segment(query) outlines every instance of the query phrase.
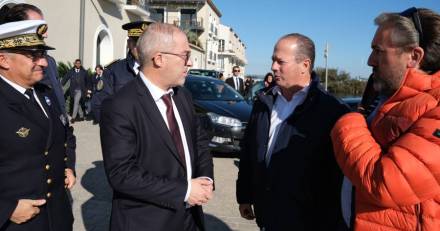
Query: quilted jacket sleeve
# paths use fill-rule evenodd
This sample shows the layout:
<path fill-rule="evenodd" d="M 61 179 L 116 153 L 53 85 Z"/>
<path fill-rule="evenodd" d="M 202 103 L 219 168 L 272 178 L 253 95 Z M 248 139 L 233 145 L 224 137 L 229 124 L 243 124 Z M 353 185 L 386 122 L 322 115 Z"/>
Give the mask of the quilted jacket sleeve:
<path fill-rule="evenodd" d="M 425 200 L 433 198 L 440 193 L 440 139 L 435 133 L 440 127 L 440 108 L 436 107 L 422 116 L 385 151 L 383 151 L 372 135 L 363 116 L 358 113 L 349 113 L 342 117 L 335 125 L 331 133 L 336 159 L 343 172 L 353 183 L 372 203 L 382 207 L 393 207 L 417 204 Z"/>

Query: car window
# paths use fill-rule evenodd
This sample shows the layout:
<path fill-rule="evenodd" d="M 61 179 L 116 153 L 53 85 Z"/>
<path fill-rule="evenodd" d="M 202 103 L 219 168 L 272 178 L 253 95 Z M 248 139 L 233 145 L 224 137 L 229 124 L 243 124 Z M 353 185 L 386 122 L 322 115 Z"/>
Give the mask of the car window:
<path fill-rule="evenodd" d="M 200 70 L 192 69 L 194 70 L 189 70 L 188 73 L 190 74 L 204 76 L 212 77 L 217 78 L 217 72 L 213 71 L 205 70 Z"/>
<path fill-rule="evenodd" d="M 230 101 L 237 101 L 244 100 L 242 96 L 228 85 L 221 81 L 213 81 L 202 79 L 204 80 L 190 80 L 185 82 L 185 86 L 191 93 L 193 98 L 197 100 L 209 100 Z"/>

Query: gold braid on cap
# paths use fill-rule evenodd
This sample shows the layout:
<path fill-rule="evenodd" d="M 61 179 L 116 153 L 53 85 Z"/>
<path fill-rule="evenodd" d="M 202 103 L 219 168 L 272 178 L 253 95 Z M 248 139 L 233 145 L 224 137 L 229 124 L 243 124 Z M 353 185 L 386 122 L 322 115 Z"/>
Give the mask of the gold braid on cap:
<path fill-rule="evenodd" d="M 129 29 L 128 32 L 128 37 L 140 37 L 140 36 L 143 32 L 143 30 L 139 28 L 132 28 L 134 29 Z"/>
<path fill-rule="evenodd" d="M 34 33 L 30 34 L 24 34 L 11 37 L 3 39 L 0 39 L 0 49 L 4 49 L 20 47 L 28 47 L 32 46 L 45 45 L 45 43 L 43 39 L 38 35 Z"/>

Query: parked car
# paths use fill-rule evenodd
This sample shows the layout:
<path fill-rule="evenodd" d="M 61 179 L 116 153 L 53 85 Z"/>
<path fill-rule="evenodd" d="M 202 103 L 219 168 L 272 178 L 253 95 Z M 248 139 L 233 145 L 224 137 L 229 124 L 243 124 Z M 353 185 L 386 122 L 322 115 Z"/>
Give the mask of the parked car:
<path fill-rule="evenodd" d="M 218 71 L 213 70 L 199 69 L 190 69 L 188 72 L 188 74 L 200 76 L 204 76 L 216 78 L 218 79 L 220 75 L 220 72 Z"/>
<path fill-rule="evenodd" d="M 202 122 L 202 126 L 207 130 L 211 138 L 210 144 L 211 150 L 226 153 L 236 152 L 240 150 L 239 143 L 243 136 L 251 111 L 252 106 L 235 90 L 221 80 L 207 77 L 199 76 L 190 75 L 186 78 L 185 87 L 191 92 L 193 99 L 195 108 L 197 113 L 200 117 Z"/>
<path fill-rule="evenodd" d="M 342 101 L 348 105 L 352 110 L 352 111 L 356 111 L 358 106 L 361 101 L 361 97 L 345 97 L 347 98 L 342 98 Z"/>

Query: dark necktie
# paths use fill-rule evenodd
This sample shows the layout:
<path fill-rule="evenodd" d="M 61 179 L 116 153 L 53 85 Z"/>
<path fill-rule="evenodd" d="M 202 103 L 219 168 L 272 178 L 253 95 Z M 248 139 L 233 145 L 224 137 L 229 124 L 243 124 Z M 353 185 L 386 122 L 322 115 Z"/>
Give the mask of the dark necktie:
<path fill-rule="evenodd" d="M 29 98 L 29 99 L 31 102 L 37 109 L 38 110 L 44 114 L 44 111 L 43 113 L 42 109 L 36 100 L 34 96 L 33 89 L 26 89 L 25 93 Z"/>
<path fill-rule="evenodd" d="M 33 89 L 26 89 L 25 93 L 29 98 L 29 99 L 32 103 L 32 104 L 41 109 L 35 98 L 33 93 Z"/>
<path fill-rule="evenodd" d="M 184 149 L 180 132 L 174 113 L 170 94 L 166 94 L 162 96 L 162 99 L 166 106 L 167 107 L 166 114 L 167 119 L 169 127 L 169 130 L 171 134 L 173 140 L 175 144 L 180 158 L 183 163 L 183 164 L 186 168 L 185 156 Z"/>

